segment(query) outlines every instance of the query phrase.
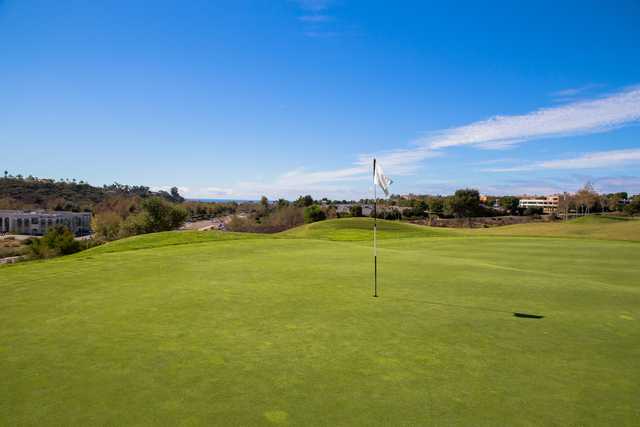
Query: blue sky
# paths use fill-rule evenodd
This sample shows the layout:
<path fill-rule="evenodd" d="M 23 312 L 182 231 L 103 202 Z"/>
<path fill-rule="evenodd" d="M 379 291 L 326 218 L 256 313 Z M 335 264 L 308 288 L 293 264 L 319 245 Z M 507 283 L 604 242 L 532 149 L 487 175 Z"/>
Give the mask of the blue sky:
<path fill-rule="evenodd" d="M 640 192 L 640 5 L 635 1 L 601 2 L 455 2 L 407 2 L 330 0 L 198 1 L 56 1 L 0 0 L 0 167 L 15 174 L 84 179 L 95 185 L 116 182 L 163 187 L 178 185 L 187 197 L 254 198 L 264 194 L 271 198 L 309 194 L 343 199 L 366 197 L 371 190 L 369 158 L 375 155 L 395 182 L 394 193 L 449 193 L 460 187 L 473 187 L 490 194 L 549 193 L 576 189 L 591 180 L 599 190 Z"/>

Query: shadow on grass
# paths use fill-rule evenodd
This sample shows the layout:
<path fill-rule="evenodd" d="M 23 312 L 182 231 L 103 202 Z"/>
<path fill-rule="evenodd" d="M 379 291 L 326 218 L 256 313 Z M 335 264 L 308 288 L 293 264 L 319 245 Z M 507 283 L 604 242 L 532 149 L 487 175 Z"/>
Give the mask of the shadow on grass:
<path fill-rule="evenodd" d="M 542 315 L 525 313 L 523 312 L 515 312 L 485 307 L 463 305 L 440 302 L 405 298 L 390 297 L 389 299 L 399 301 L 406 301 L 415 303 L 419 303 L 442 306 L 451 307 L 460 309 L 471 310 L 476 310 L 490 312 L 502 313 L 512 315 L 519 318 L 540 319 L 545 317 Z"/>

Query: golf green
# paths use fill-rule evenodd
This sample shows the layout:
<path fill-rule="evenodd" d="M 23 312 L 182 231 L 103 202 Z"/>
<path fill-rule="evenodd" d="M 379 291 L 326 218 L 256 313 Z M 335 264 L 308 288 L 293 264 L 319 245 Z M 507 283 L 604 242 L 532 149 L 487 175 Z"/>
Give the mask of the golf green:
<path fill-rule="evenodd" d="M 639 425 L 640 419 L 640 242 L 608 239 L 601 223 L 595 236 L 578 232 L 579 238 L 521 237 L 502 232 L 445 230 L 380 221 L 379 260 L 380 298 L 372 298 L 372 259 L 370 219 L 328 221 L 272 236 L 211 232 L 175 232 L 135 237 L 59 259 L 23 263 L 0 268 L 0 425 L 408 425 Z M 634 240 L 640 228 L 640 221 L 629 221 L 620 237 Z M 514 317 L 514 311 L 544 316 L 540 319 Z"/>

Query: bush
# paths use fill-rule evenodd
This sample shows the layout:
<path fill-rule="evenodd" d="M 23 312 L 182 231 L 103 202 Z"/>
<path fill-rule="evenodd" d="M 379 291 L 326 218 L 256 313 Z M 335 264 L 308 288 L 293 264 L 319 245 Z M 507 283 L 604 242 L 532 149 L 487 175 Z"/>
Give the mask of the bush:
<path fill-rule="evenodd" d="M 119 234 L 119 238 L 129 237 L 130 236 L 146 233 L 146 214 L 141 213 L 139 214 L 131 215 L 126 218 L 123 222 L 120 227 Z"/>
<path fill-rule="evenodd" d="M 152 197 L 143 201 L 142 205 L 144 218 L 144 228 L 146 233 L 149 233 L 172 230 L 178 228 L 183 225 L 188 215 L 187 210 L 180 206 L 168 202 L 158 197 Z"/>
<path fill-rule="evenodd" d="M 392 210 L 388 210 L 384 212 L 384 219 L 389 220 L 398 220 L 402 219 L 402 213 L 399 211 L 394 209 Z"/>
<path fill-rule="evenodd" d="M 310 223 L 320 221 L 326 219 L 326 215 L 324 211 L 317 205 L 312 205 L 304 209 L 304 219 L 305 223 Z"/>
<path fill-rule="evenodd" d="M 523 215 L 528 216 L 538 215 L 542 215 L 543 213 L 543 208 L 537 207 L 529 207 L 525 209 Z"/>
<path fill-rule="evenodd" d="M 624 212 L 627 214 L 631 215 L 635 215 L 640 214 L 640 195 L 634 197 L 629 204 L 624 207 Z"/>
<path fill-rule="evenodd" d="M 143 212 L 130 216 L 120 225 L 119 236 L 124 237 L 134 235 L 174 230 L 183 225 L 188 215 L 188 211 L 184 207 L 170 203 L 158 197 L 152 197 L 144 200 L 142 204 Z"/>
<path fill-rule="evenodd" d="M 363 213 L 362 206 L 358 205 L 351 205 L 349 209 L 351 217 L 362 217 L 363 215 Z"/>
<path fill-rule="evenodd" d="M 296 206 L 301 207 L 309 207 L 313 205 L 314 204 L 314 200 L 313 199 L 310 195 L 305 195 L 307 196 L 300 196 L 294 203 Z"/>
<path fill-rule="evenodd" d="M 444 213 L 458 218 L 467 217 L 474 217 L 479 215 L 480 211 L 480 199 L 479 192 L 474 189 L 462 189 L 456 191 L 454 195 L 447 198 L 445 202 Z"/>
<path fill-rule="evenodd" d="M 294 206 L 283 206 L 285 207 L 280 207 L 267 218 L 267 224 L 275 229 L 284 230 L 298 226 L 304 223 L 304 217 L 303 210 Z"/>
<path fill-rule="evenodd" d="M 0 258 L 19 256 L 23 255 L 28 252 L 28 247 L 27 245 L 28 241 L 24 242 L 18 240 L 13 237 L 7 237 L 0 240 Z"/>
<path fill-rule="evenodd" d="M 92 224 L 92 228 L 95 234 L 96 238 L 106 241 L 116 240 L 120 235 L 121 227 L 122 229 L 123 220 L 121 216 L 114 212 L 105 212 L 103 213 L 97 214 L 93 217 Z"/>
<path fill-rule="evenodd" d="M 80 242 L 76 240 L 74 235 L 67 227 L 61 226 L 57 226 L 52 229 L 43 237 L 39 239 L 33 239 L 30 243 L 30 254 L 35 258 L 48 258 L 60 255 L 67 255 L 77 252 L 81 250 Z"/>

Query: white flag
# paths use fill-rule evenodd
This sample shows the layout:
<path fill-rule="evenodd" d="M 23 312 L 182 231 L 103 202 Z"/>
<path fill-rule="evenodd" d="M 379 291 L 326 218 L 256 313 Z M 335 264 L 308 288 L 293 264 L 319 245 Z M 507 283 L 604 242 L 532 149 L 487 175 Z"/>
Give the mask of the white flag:
<path fill-rule="evenodd" d="M 388 198 L 390 191 L 390 186 L 393 182 L 391 179 L 384 175 L 384 173 L 379 163 L 374 161 L 374 178 L 373 176 L 374 185 L 378 185 L 383 191 Z"/>

